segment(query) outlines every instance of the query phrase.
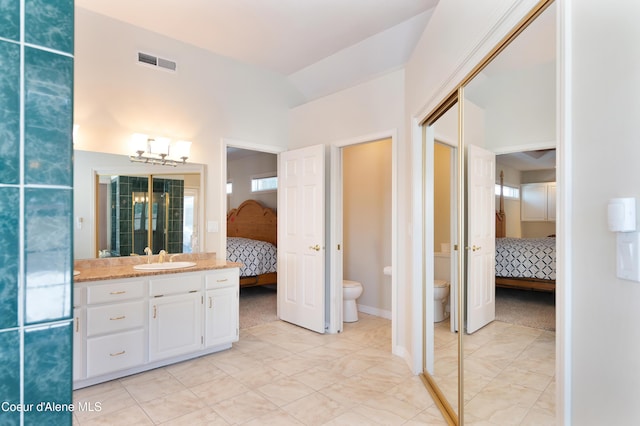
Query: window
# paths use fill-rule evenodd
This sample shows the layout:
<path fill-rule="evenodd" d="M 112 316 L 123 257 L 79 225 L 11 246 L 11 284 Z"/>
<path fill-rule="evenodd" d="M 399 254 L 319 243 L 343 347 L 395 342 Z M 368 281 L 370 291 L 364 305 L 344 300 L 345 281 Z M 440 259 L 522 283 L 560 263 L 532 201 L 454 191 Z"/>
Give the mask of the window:
<path fill-rule="evenodd" d="M 277 176 L 273 173 L 268 173 L 270 174 L 252 176 L 251 181 L 251 192 L 258 192 L 277 191 Z"/>
<path fill-rule="evenodd" d="M 197 217 L 197 199 L 198 191 L 190 188 L 184 188 L 184 198 L 183 215 L 184 219 L 183 226 L 183 253 L 190 253 L 198 251 L 198 244 L 196 231 Z"/>
<path fill-rule="evenodd" d="M 519 188 L 518 188 L 505 185 L 503 187 L 503 193 L 505 198 L 507 198 L 518 199 L 519 197 Z M 496 183 L 495 188 L 495 193 L 496 195 L 500 195 L 500 185 Z"/>

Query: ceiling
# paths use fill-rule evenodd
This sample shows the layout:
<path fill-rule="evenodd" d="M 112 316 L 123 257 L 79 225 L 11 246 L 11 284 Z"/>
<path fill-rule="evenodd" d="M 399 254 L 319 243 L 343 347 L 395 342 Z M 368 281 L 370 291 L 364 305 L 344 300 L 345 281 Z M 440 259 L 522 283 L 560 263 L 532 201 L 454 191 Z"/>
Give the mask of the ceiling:
<path fill-rule="evenodd" d="M 288 76 L 377 34 L 402 24 L 421 14 L 427 13 L 437 5 L 438 0 L 200 0 L 75 0 L 76 6 L 161 34 L 230 58 Z M 420 31 L 409 32 L 407 38 L 396 42 L 414 46 L 427 21 L 422 19 Z M 387 46 L 390 50 L 403 50 L 404 46 Z M 377 50 L 377 55 L 385 55 L 384 51 Z"/>
<path fill-rule="evenodd" d="M 522 171 L 543 170 L 556 168 L 556 149 L 545 149 L 543 150 L 520 152 L 498 155 L 496 157 L 496 162 L 509 167 L 515 170 Z"/>

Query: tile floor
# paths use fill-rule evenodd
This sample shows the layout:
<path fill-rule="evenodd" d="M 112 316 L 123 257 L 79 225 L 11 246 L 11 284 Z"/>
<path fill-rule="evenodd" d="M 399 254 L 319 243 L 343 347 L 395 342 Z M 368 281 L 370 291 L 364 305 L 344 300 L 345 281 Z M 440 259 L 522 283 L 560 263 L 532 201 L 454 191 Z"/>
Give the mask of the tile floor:
<path fill-rule="evenodd" d="M 344 333 L 337 335 L 321 335 L 278 321 L 242 330 L 239 342 L 226 351 L 75 391 L 73 400 L 101 404 L 100 412 L 74 412 L 74 425 L 245 425 L 442 425 L 446 423 L 418 377 L 412 376 L 403 360 L 390 354 L 390 321 L 361 313 L 359 322 L 345 325 Z M 465 339 L 465 424 L 500 425 L 553 425 L 555 408 L 555 333 L 496 321 Z M 447 322 L 436 325 L 436 348 L 435 378 L 453 405 L 457 405 L 456 335 L 449 332 Z"/>
<path fill-rule="evenodd" d="M 74 425 L 232 425 L 236 424 L 251 425 L 446 425 L 445 421 L 418 377 L 412 376 L 404 360 L 390 354 L 391 333 L 389 320 L 361 313 L 358 323 L 345 324 L 344 332 L 337 335 L 320 335 L 286 323 L 277 321 L 242 330 L 240 340 L 230 350 L 74 391 L 74 402 L 102 403 L 100 412 L 74 412 Z"/>
<path fill-rule="evenodd" d="M 555 425 L 555 333 L 538 329 L 495 321 L 471 335 L 466 335 L 464 339 L 464 396 L 465 406 L 464 421 L 465 425 Z M 435 334 L 436 360 L 434 366 L 434 377 L 452 405 L 457 408 L 457 335 L 450 332 L 448 321 L 436 324 Z"/>

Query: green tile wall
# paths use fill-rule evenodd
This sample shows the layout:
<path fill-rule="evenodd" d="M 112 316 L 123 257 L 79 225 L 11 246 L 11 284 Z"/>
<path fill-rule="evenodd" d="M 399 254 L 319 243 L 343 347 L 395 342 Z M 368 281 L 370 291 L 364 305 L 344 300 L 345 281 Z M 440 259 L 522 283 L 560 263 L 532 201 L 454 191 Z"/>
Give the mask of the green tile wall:
<path fill-rule="evenodd" d="M 72 198 L 73 50 L 74 0 L 0 0 L 0 337 L 0 425 L 72 425 L 72 316 L 71 307 L 73 291 Z M 8 404 L 34 404 L 32 410 L 10 409 Z M 40 411 L 36 409 L 38 403 L 47 404 Z"/>
<path fill-rule="evenodd" d="M 111 236 L 112 256 L 127 256 L 133 253 L 144 255 L 144 249 L 147 245 L 147 230 L 134 231 L 132 223 L 133 218 L 132 203 L 133 192 L 148 192 L 148 178 L 139 176 L 118 176 L 112 178 L 111 193 L 112 205 L 117 206 L 111 210 L 112 231 Z M 168 239 L 165 247 L 162 228 L 158 228 L 153 234 L 153 245 L 152 250 L 155 255 L 163 249 L 170 253 L 181 253 L 183 249 L 183 221 L 184 199 L 184 180 L 153 178 L 153 194 L 160 194 L 164 193 L 169 194 L 169 202 L 167 224 Z M 158 210 L 158 223 L 164 223 L 164 208 Z M 132 236 L 133 232 L 138 232 L 133 243 Z"/>

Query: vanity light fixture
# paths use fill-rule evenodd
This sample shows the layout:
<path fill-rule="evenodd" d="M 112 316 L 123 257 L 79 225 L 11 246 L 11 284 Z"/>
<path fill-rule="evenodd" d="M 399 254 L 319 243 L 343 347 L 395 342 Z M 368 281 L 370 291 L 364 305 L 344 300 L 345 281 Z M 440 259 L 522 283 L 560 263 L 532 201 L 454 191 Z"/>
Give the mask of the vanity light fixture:
<path fill-rule="evenodd" d="M 136 133 L 132 135 L 130 143 L 131 149 L 136 154 L 129 157 L 132 162 L 139 162 L 153 164 L 166 165 L 175 167 L 179 164 L 185 164 L 190 154 L 190 148 L 191 142 L 185 141 L 177 141 L 172 144 L 170 139 L 165 137 L 150 137 L 146 134 Z"/>

